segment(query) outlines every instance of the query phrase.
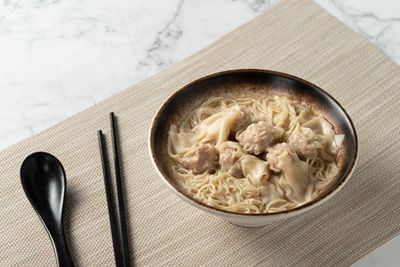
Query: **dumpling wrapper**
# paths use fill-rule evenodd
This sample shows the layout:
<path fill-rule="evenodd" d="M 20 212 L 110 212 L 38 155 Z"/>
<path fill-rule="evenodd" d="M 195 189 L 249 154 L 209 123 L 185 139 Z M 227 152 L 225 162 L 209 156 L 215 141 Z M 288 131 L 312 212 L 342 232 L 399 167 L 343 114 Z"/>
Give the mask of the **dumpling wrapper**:
<path fill-rule="evenodd" d="M 267 206 L 267 210 L 270 212 L 278 212 L 283 210 L 287 210 L 295 207 L 295 204 L 292 202 L 287 201 L 289 200 L 283 199 L 278 199 L 271 201 Z"/>
<path fill-rule="evenodd" d="M 345 136 L 343 134 L 335 135 L 333 127 L 327 120 L 322 117 L 317 117 L 306 122 L 301 125 L 297 125 L 293 132 L 299 132 L 313 142 L 315 147 L 322 150 L 321 153 L 323 158 L 327 160 L 332 160 L 332 155 L 336 155 L 340 146 L 343 141 Z"/>
<path fill-rule="evenodd" d="M 310 120 L 309 120 L 301 125 L 303 127 L 312 129 L 316 134 L 326 135 L 331 134 L 332 134 L 332 125 L 324 118 L 320 116 L 317 117 Z"/>
<path fill-rule="evenodd" d="M 282 170 L 283 174 L 279 182 L 280 186 L 285 190 L 286 197 L 297 204 L 301 204 L 311 200 L 312 198 L 313 185 L 310 179 L 309 174 L 309 168 L 307 163 L 302 161 L 298 158 L 296 154 L 290 154 L 284 151 L 278 158 L 277 167 Z"/>
<path fill-rule="evenodd" d="M 193 130 L 196 134 L 196 139 L 203 142 L 211 141 L 215 141 L 217 146 L 228 140 L 230 132 L 236 119 L 240 116 L 240 106 L 235 106 L 215 114 L 202 121 L 200 124 L 193 128 Z"/>
<path fill-rule="evenodd" d="M 325 148 L 330 154 L 335 155 L 344 139 L 344 134 L 335 135 L 332 124 L 324 118 L 320 116 L 312 119 L 302 124 L 301 127 L 303 129 L 302 132 L 305 132 L 304 129 L 307 128 L 311 129 L 315 133 L 319 135 L 321 142 L 325 144 Z"/>
<path fill-rule="evenodd" d="M 273 183 L 269 181 L 263 181 L 261 187 L 261 191 L 260 191 L 263 202 L 263 203 L 267 203 L 269 204 L 273 201 L 280 200 L 280 199 L 284 200 L 284 192 L 280 189 L 282 188 L 278 187 Z"/>
<path fill-rule="evenodd" d="M 254 156 L 250 155 L 243 155 L 239 160 L 244 177 L 245 177 L 249 178 L 252 183 L 256 185 L 260 184 L 262 178 L 264 177 L 268 180 L 269 174 L 269 170 L 265 161 L 261 160 L 258 158 Z"/>
<path fill-rule="evenodd" d="M 194 135 L 192 132 L 178 132 L 177 127 L 176 125 L 171 125 L 169 132 L 169 136 L 173 150 L 176 154 L 184 154 L 191 147 L 193 143 Z"/>
<path fill-rule="evenodd" d="M 334 136 L 334 153 L 336 154 L 338 152 L 339 148 L 344 140 L 345 136 L 344 134 L 339 134 Z"/>
<path fill-rule="evenodd" d="M 240 114 L 240 106 L 235 106 L 215 114 L 202 121 L 201 123 L 192 129 L 187 131 L 178 131 L 177 126 L 172 124 L 169 131 L 169 135 L 173 149 L 176 154 L 182 154 L 186 152 L 194 143 L 201 142 L 205 142 L 214 141 L 217 146 L 228 140 L 230 132 L 232 128 L 234 123 Z"/>

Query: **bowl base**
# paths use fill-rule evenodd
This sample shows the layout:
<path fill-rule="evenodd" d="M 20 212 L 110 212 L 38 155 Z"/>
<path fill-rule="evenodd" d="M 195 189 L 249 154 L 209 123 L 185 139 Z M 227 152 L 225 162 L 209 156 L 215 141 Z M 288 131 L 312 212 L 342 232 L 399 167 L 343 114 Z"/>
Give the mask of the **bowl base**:
<path fill-rule="evenodd" d="M 266 226 L 272 224 L 270 223 L 249 223 L 241 222 L 226 220 L 228 222 L 233 225 L 246 228 L 257 228 Z"/>

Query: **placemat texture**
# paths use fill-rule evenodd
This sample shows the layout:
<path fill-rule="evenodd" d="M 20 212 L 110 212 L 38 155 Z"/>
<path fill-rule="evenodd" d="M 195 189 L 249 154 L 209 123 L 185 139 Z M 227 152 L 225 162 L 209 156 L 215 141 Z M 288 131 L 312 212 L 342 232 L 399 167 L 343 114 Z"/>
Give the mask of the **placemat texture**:
<path fill-rule="evenodd" d="M 55 262 L 50 241 L 40 221 L 27 200 L 20 184 L 19 169 L 24 158 L 33 151 L 48 151 L 58 157 L 64 164 L 68 179 L 66 218 L 66 229 L 76 266 L 113 266 L 112 245 L 96 134 L 96 130 L 104 128 L 109 135 L 108 112 L 115 111 L 119 118 L 128 215 L 132 253 L 138 266 L 248 266 L 252 265 L 271 266 L 347 266 L 400 232 L 400 116 L 400 68 L 364 39 L 347 28 L 310 0 L 297 1 L 284 1 L 257 18 L 225 36 L 207 48 L 154 76 L 117 94 L 45 131 L 10 147 L 0 153 L 0 266 L 53 266 Z M 359 134 L 360 156 L 356 171 L 345 188 L 333 198 L 317 208 L 303 215 L 261 228 L 254 229 L 237 227 L 194 208 L 183 202 L 170 191 L 157 176 L 149 160 L 147 148 L 147 136 L 152 116 L 166 97 L 188 82 L 210 73 L 234 68 L 255 68 L 270 69 L 289 73 L 313 82 L 325 89 L 340 101 L 353 119 Z"/>

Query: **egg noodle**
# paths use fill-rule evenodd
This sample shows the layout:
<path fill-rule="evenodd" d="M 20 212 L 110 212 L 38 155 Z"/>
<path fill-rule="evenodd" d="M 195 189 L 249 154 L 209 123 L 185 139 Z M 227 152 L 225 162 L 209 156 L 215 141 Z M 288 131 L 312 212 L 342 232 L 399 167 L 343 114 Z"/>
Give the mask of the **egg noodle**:
<path fill-rule="evenodd" d="M 214 97 L 209 99 L 196 109 L 188 113 L 178 125 L 171 125 L 168 135 L 168 153 L 175 163 L 171 168 L 182 187 L 188 195 L 210 206 L 229 211 L 241 213 L 270 213 L 292 209 L 310 201 L 328 187 L 338 173 L 338 167 L 336 161 L 337 153 L 344 136 L 335 134 L 333 127 L 325 118 L 315 112 L 306 104 L 290 100 L 286 97 L 276 96 L 269 96 L 255 98 L 243 97 L 234 98 Z M 275 141 L 264 151 L 258 154 L 253 154 L 247 151 L 246 146 L 239 142 L 241 133 L 251 130 L 249 125 L 261 122 L 266 123 L 279 134 Z M 224 158 L 222 154 L 228 147 L 234 156 L 234 162 L 239 174 L 235 176 L 218 166 L 218 158 L 212 159 L 200 155 L 198 159 L 194 157 L 200 153 L 188 153 L 201 144 L 206 144 L 216 151 L 220 161 Z M 200 172 L 182 163 L 190 160 L 197 164 L 196 160 L 212 161 L 214 169 Z M 233 132 L 231 131 L 244 111 L 247 115 L 247 124 L 243 124 L 243 128 Z M 282 151 L 278 148 L 279 143 L 284 143 Z M 275 144 L 277 153 L 272 151 Z M 255 139 L 259 136 L 255 133 Z"/>

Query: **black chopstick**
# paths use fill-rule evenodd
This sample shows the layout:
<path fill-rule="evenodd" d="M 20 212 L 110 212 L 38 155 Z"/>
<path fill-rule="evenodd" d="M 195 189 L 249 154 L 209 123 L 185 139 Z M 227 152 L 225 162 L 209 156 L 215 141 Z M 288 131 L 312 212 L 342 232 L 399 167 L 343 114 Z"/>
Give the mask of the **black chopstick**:
<path fill-rule="evenodd" d="M 112 138 L 113 154 L 115 170 L 116 180 L 117 195 L 119 211 L 120 219 L 120 226 L 122 239 L 122 243 L 124 263 L 124 267 L 130 267 L 130 255 L 129 250 L 128 235 L 126 221 L 125 213 L 123 192 L 122 188 L 120 159 L 118 145 L 118 133 L 116 123 L 116 118 L 113 112 L 110 113 L 110 118 Z"/>
<path fill-rule="evenodd" d="M 114 253 L 115 263 L 117 267 L 123 266 L 121 260 L 122 259 L 118 241 L 118 234 L 116 212 L 115 207 L 112 196 L 111 185 L 110 174 L 108 162 L 106 153 L 106 149 L 103 132 L 100 129 L 98 132 L 98 139 L 101 158 L 105 188 L 108 208 L 110 225 L 111 225 L 111 229 L 113 245 Z"/>

